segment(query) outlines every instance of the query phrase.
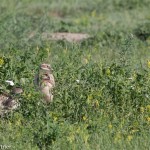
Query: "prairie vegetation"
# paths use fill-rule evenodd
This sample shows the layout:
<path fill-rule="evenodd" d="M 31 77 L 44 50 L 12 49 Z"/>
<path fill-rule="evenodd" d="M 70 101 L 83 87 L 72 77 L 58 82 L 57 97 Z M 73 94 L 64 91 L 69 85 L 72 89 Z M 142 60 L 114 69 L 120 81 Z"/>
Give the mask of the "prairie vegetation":
<path fill-rule="evenodd" d="M 12 87 L 4 81 L 9 80 L 14 82 L 16 86 L 21 86 L 24 91 L 21 95 L 12 95 L 20 101 L 20 107 L 16 110 L 0 118 L 0 145 L 8 145 L 11 150 L 23 150 L 65 149 L 63 150 L 79 149 L 86 150 L 90 149 L 101 150 L 124 150 L 146 150 L 150 149 L 150 48 L 150 4 L 148 0 L 129 0 L 125 1 L 117 0 L 88 0 L 84 1 L 80 0 L 42 0 L 44 1 L 36 0 L 1 0 L 0 9 L 0 92 L 10 92 Z M 39 65 L 44 62 L 50 63 L 53 68 L 56 82 L 56 86 L 54 90 L 54 101 L 49 105 L 45 105 L 42 101 L 42 96 L 35 88 L 33 82 L 34 75 L 37 73 Z M 89 38 L 78 42 L 70 42 L 63 40 L 52 40 L 42 35 L 60 32 L 84 33 L 89 35 Z"/>

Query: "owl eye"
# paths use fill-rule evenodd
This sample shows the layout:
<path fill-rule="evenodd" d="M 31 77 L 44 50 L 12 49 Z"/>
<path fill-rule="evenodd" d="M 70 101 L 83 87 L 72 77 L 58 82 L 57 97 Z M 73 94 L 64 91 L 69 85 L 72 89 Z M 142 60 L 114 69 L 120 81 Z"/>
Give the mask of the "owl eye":
<path fill-rule="evenodd" d="M 51 66 L 47 65 L 47 68 L 51 70 Z"/>

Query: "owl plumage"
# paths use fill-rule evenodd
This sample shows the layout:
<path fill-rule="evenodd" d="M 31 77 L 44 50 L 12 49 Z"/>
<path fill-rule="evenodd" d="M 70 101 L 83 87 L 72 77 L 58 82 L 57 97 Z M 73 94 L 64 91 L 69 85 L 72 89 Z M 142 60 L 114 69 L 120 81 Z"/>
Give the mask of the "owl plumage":
<path fill-rule="evenodd" d="M 53 101 L 53 94 L 52 92 L 55 85 L 55 82 L 54 77 L 52 73 L 52 69 L 50 65 L 48 64 L 41 64 L 39 70 L 38 75 L 35 76 L 35 80 L 34 82 L 37 86 L 38 88 L 44 96 L 45 103 L 46 102 L 48 103 Z"/>
<path fill-rule="evenodd" d="M 4 95 L 4 93 L 0 95 L 0 116 L 2 116 L 6 113 L 12 111 L 10 110 L 14 110 L 18 108 L 20 104 L 18 103 L 16 99 L 14 99 L 9 95 L 5 93 Z"/>

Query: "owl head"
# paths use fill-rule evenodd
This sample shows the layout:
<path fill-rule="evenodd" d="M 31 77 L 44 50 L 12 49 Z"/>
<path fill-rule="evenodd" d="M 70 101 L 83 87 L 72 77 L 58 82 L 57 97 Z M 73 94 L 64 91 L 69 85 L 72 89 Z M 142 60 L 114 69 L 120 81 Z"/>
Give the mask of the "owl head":
<path fill-rule="evenodd" d="M 52 72 L 53 70 L 50 64 L 46 64 L 44 63 L 40 65 L 40 69 L 43 69 L 41 70 Z"/>

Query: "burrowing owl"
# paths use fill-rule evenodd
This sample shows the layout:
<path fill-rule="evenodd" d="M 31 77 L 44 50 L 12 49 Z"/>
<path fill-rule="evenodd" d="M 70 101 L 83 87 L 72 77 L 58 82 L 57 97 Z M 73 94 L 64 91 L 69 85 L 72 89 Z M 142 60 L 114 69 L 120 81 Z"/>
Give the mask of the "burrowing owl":
<path fill-rule="evenodd" d="M 36 75 L 35 80 L 34 79 L 36 85 L 37 85 L 39 90 L 43 93 L 44 97 L 44 99 L 48 104 L 48 102 L 52 102 L 53 100 L 53 95 L 52 91 L 55 85 L 55 82 L 54 77 L 52 73 L 52 69 L 50 65 L 48 64 L 44 64 L 46 63 L 42 64 L 41 63 L 39 70 L 38 75 Z"/>
<path fill-rule="evenodd" d="M 3 115 L 8 112 L 17 108 L 18 108 L 19 104 L 17 101 L 18 100 L 13 99 L 10 95 L 6 94 L 1 94 L 0 97 L 0 115 Z"/>

